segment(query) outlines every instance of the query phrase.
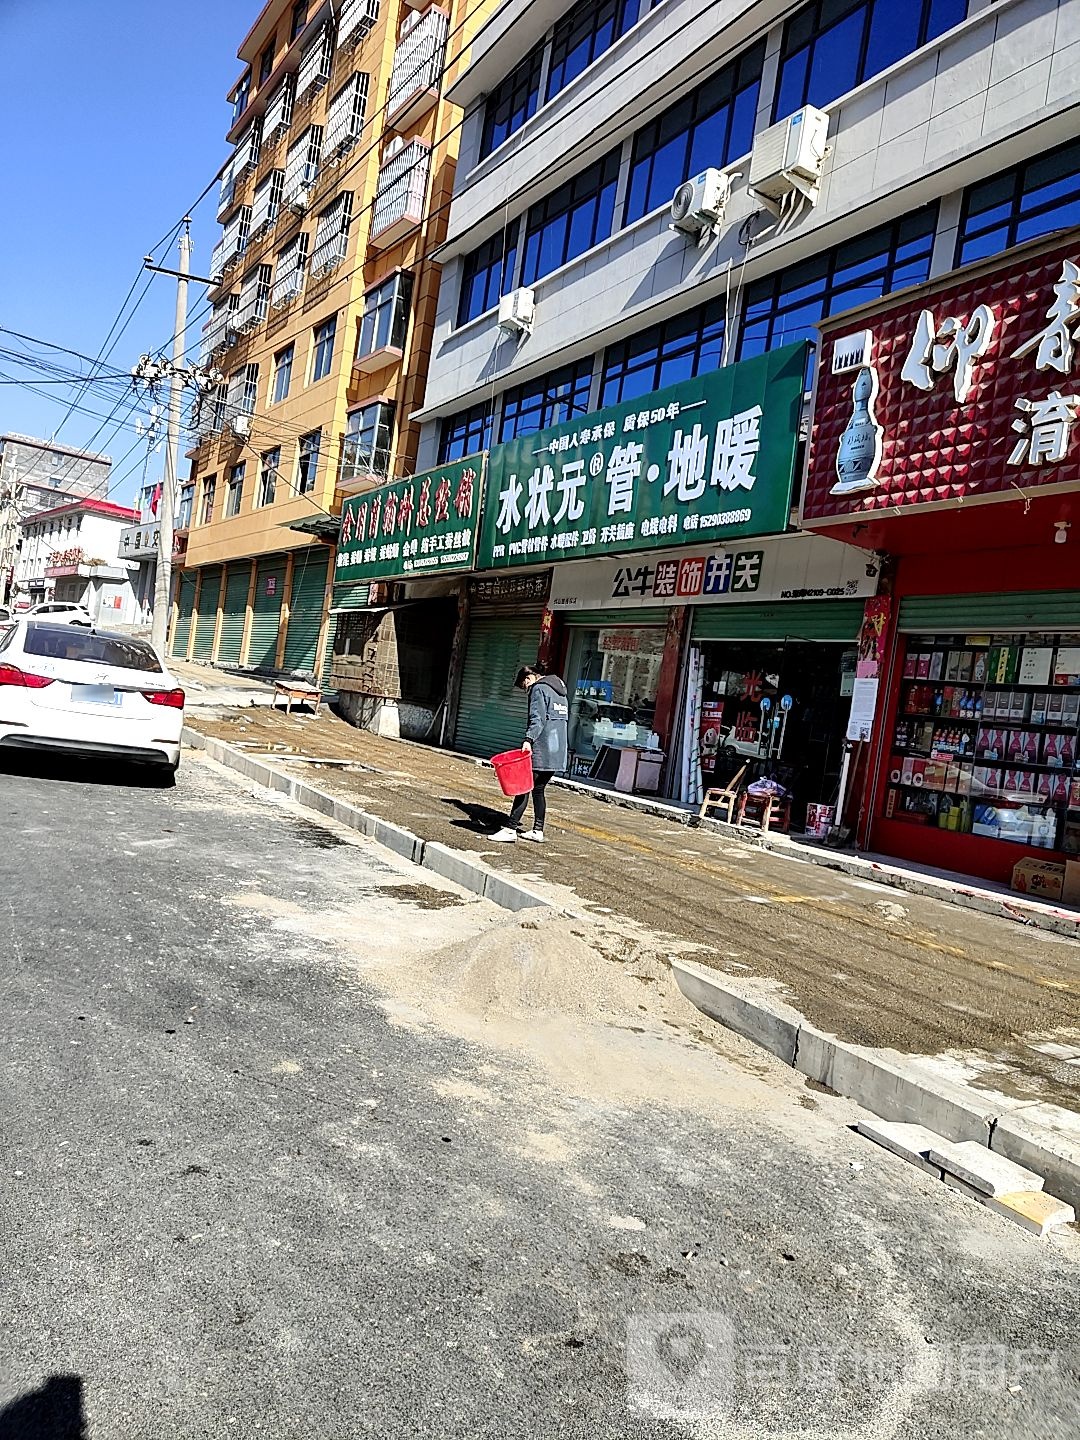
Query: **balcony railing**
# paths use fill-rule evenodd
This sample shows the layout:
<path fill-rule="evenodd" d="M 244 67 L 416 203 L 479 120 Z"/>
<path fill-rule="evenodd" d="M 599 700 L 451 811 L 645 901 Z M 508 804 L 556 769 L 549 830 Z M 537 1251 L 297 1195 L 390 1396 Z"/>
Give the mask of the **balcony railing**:
<path fill-rule="evenodd" d="M 400 123 L 402 112 L 413 111 L 420 97 L 435 99 L 441 81 L 448 31 L 448 18 L 440 9 L 433 7 L 423 13 L 406 18 L 395 54 L 386 107 L 388 119 Z"/>
<path fill-rule="evenodd" d="M 373 208 L 370 235 L 372 241 L 388 244 L 420 223 L 424 213 L 430 165 L 430 148 L 421 141 L 415 140 L 403 146 L 385 160 L 379 171 L 377 193 Z"/>
<path fill-rule="evenodd" d="M 377 21 L 379 12 L 379 0 L 342 0 L 337 29 L 337 45 L 339 50 L 356 43 L 369 33 Z"/>

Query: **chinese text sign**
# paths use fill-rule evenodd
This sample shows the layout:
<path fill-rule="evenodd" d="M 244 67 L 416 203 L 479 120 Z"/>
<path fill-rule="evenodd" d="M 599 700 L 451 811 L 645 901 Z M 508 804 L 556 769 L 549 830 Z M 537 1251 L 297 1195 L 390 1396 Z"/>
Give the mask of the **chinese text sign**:
<path fill-rule="evenodd" d="M 388 580 L 466 571 L 472 568 L 482 487 L 483 457 L 478 455 L 348 499 L 344 504 L 335 565 L 335 582 Z"/>

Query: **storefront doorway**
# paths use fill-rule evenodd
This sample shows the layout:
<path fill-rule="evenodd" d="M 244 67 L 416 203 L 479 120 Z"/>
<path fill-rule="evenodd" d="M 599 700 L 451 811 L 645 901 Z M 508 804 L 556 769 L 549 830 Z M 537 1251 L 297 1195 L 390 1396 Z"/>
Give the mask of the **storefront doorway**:
<path fill-rule="evenodd" d="M 571 776 L 586 777 L 594 772 L 598 755 L 605 749 L 646 751 L 655 748 L 655 711 L 665 644 L 665 615 L 659 623 L 635 624 L 576 623 L 571 627 L 566 670 L 567 686 L 570 699 L 569 747 Z"/>

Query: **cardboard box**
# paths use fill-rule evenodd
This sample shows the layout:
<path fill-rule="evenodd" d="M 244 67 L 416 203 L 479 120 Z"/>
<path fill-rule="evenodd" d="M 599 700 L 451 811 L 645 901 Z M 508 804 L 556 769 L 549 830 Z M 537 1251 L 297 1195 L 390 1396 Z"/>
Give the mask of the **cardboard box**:
<path fill-rule="evenodd" d="M 1061 898 L 1066 903 L 1080 906 L 1080 861 L 1072 860 L 1066 860 L 1064 868 L 1064 875 Z"/>
<path fill-rule="evenodd" d="M 1014 866 L 1012 877 L 1012 889 L 1037 898 L 1057 900 L 1062 898 L 1066 866 L 1026 856 Z"/>

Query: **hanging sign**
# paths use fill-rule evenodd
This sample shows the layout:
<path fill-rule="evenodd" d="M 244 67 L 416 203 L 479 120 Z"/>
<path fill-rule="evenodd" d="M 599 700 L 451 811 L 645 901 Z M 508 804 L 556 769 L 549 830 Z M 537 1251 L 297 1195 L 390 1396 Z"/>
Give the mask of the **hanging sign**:
<path fill-rule="evenodd" d="M 483 472 L 484 459 L 482 455 L 455 462 L 345 500 L 335 566 L 335 583 L 413 578 L 465 571 L 473 567 Z"/>
<path fill-rule="evenodd" d="M 788 525 L 808 348 L 801 343 L 766 353 L 654 393 L 495 447 L 490 453 L 478 569 L 492 569 L 784 532 Z"/>

